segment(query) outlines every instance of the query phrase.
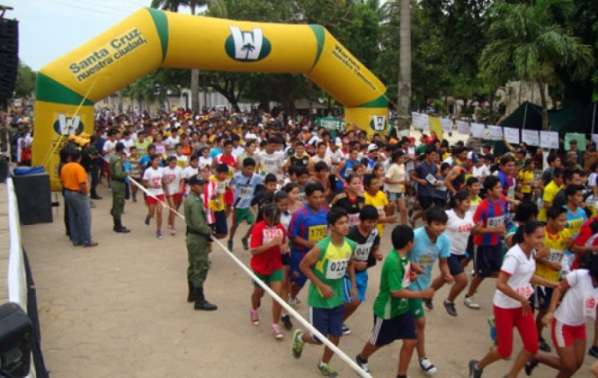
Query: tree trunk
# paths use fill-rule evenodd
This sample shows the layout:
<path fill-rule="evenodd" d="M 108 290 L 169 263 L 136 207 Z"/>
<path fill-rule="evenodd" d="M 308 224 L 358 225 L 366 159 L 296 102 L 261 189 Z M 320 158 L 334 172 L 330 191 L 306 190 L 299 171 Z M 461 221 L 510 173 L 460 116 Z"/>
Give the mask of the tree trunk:
<path fill-rule="evenodd" d="M 538 82 L 537 82 L 540 92 L 541 101 L 542 109 L 542 129 L 547 131 L 548 129 L 549 131 L 549 120 L 548 115 L 547 102 L 545 90 L 545 86 L 542 80 L 538 80 Z"/>
<path fill-rule="evenodd" d="M 399 71 L 398 94 L 398 129 L 404 129 L 409 128 L 411 89 L 411 23 L 410 0 L 400 0 L 400 52 Z"/>
<path fill-rule="evenodd" d="M 191 69 L 191 82 L 190 86 L 191 92 L 191 109 L 194 114 L 198 114 L 200 112 L 199 105 L 199 69 Z M 195 1 L 191 1 L 191 11 L 192 15 L 195 15 Z"/>

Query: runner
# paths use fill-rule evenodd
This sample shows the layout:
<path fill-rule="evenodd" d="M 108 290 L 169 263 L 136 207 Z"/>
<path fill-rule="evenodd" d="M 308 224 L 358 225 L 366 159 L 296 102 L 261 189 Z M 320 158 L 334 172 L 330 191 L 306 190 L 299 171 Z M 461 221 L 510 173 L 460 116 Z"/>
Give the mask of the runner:
<path fill-rule="evenodd" d="M 228 187 L 229 169 L 226 164 L 218 164 L 215 171 L 215 175 L 211 176 L 205 190 L 204 197 L 205 206 L 209 211 L 208 219 L 209 223 L 214 229 L 214 237 L 221 239 L 227 236 L 228 230 L 226 213 L 225 194 Z"/>
<path fill-rule="evenodd" d="M 392 154 L 392 163 L 388 169 L 385 176 L 385 184 L 386 184 L 389 196 L 389 200 L 395 204 L 399 211 L 400 217 L 400 224 L 407 224 L 408 216 L 406 205 L 406 194 L 407 174 L 405 166 L 405 156 L 403 150 L 399 150 Z"/>
<path fill-rule="evenodd" d="M 322 207 L 323 201 L 323 187 L 318 183 L 309 183 L 306 187 L 306 198 L 307 202 L 305 206 L 293 214 L 289 228 L 289 238 L 291 242 L 291 281 L 290 304 L 298 304 L 297 295 L 306 282 L 306 277 L 299 266 L 306 253 L 315 246 L 315 244 L 326 237 L 327 221 L 326 217 L 329 209 Z"/>
<path fill-rule="evenodd" d="M 357 292 L 353 263 L 351 259 L 355 249 L 355 244 L 346 237 L 349 230 L 348 218 L 346 212 L 339 208 L 334 208 L 326 215 L 331 235 L 319 241 L 309 251 L 302 260 L 300 264 L 300 270 L 310 281 L 308 300 L 310 308 L 310 318 L 314 327 L 330 340 L 333 344 L 338 345 L 342 334 L 344 303 L 343 287 L 345 274 L 350 275 L 352 296 L 356 296 Z M 300 358 L 305 342 L 317 345 L 321 343 L 316 337 L 310 334 L 305 334 L 298 329 L 293 332 L 293 340 L 292 351 L 295 358 Z M 318 365 L 318 369 L 323 376 L 330 377 L 337 377 L 338 373 L 328 364 L 334 354 L 329 348 L 325 347 L 323 355 Z M 313 191 L 308 187 L 309 192 L 313 195 Z"/>
<path fill-rule="evenodd" d="M 367 360 L 380 348 L 391 343 L 396 340 L 404 340 L 400 353 L 397 378 L 406 378 L 409 364 L 414 350 L 417 344 L 415 318 L 410 310 L 409 301 L 415 299 L 431 298 L 435 291 L 431 288 L 421 291 L 415 291 L 408 289 L 415 269 L 410 260 L 410 253 L 414 244 L 414 232 L 408 225 L 397 225 L 392 232 L 392 244 L 393 248 L 385 258 L 380 279 L 380 289 L 373 306 L 374 316 L 374 325 L 371 337 L 362 350 L 356 357 L 356 361 L 361 368 L 370 373 Z"/>
<path fill-rule="evenodd" d="M 175 222 L 175 213 L 179 208 L 182 202 L 185 185 L 183 178 L 183 171 L 177 164 L 177 159 L 174 155 L 167 158 L 167 167 L 163 167 L 163 179 L 165 186 L 165 197 L 170 208 L 168 218 L 168 230 L 172 236 L 176 235 Z"/>
<path fill-rule="evenodd" d="M 252 229 L 251 236 L 250 251 L 252 255 L 250 265 L 255 274 L 274 291 L 277 295 L 282 296 L 283 290 L 284 271 L 281 256 L 288 248 L 286 240 L 286 232 L 284 228 L 280 223 L 280 213 L 275 204 L 271 204 L 265 206 L 263 210 L 264 220 L 257 223 Z M 254 288 L 251 298 L 250 321 L 255 325 L 259 325 L 259 316 L 257 311 L 261 304 L 261 300 L 264 294 L 264 290 L 255 283 Z M 280 340 L 285 338 L 279 327 L 279 323 L 281 314 L 281 305 L 273 299 L 272 304 L 272 332 L 275 339 Z"/>
<path fill-rule="evenodd" d="M 382 184 L 379 179 L 370 174 L 365 176 L 363 181 L 365 190 L 364 195 L 364 203 L 367 205 L 372 205 L 378 210 L 379 216 L 377 228 L 380 236 L 384 234 L 385 223 L 386 224 L 396 223 L 396 215 L 393 215 L 394 211 L 394 206 L 390 204 L 386 195 L 382 190 L 380 190 Z"/>
<path fill-rule="evenodd" d="M 506 253 L 497 282 L 497 289 L 493 300 L 494 314 L 496 326 L 496 340 L 497 346 L 492 348 L 480 361 L 474 360 L 469 361 L 469 378 L 480 378 L 485 368 L 496 361 L 509 358 L 511 354 L 513 345 L 513 327 L 517 328 L 525 348 L 519 353 L 506 377 L 515 378 L 522 369 L 529 358 L 538 352 L 538 337 L 529 300 L 533 293 L 532 283 L 552 287 L 556 285 L 534 275 L 536 267 L 534 256 L 535 250 L 542 248 L 545 230 L 541 222 L 531 221 L 520 227 L 514 239 L 515 245 Z"/>
<path fill-rule="evenodd" d="M 446 233 L 450 240 L 450 249 L 451 253 L 447 260 L 450 272 L 455 281 L 450 290 L 448 296 L 443 303 L 448 315 L 456 317 L 457 313 L 454 302 L 457 297 L 467 286 L 468 280 L 464 269 L 469 248 L 471 230 L 474 228 L 473 215 L 470 210 L 470 197 L 469 192 L 465 190 L 461 190 L 453 196 L 451 209 L 446 211 L 448 219 L 446 229 Z M 433 281 L 432 286 L 433 290 L 438 290 L 445 284 L 445 280 L 443 276 L 439 276 Z"/>
<path fill-rule="evenodd" d="M 360 210 L 363 208 L 365 200 L 363 196 L 363 186 L 361 178 L 355 175 L 350 175 L 347 179 L 347 184 L 345 187 L 343 192 L 336 195 L 330 204 L 333 207 L 337 206 L 343 208 L 348 214 L 350 226 L 355 226 L 359 224 L 359 218 Z"/>
<path fill-rule="evenodd" d="M 227 245 L 228 249 L 232 251 L 234 247 L 233 240 L 238 227 L 242 222 L 246 222 L 250 227 L 255 220 L 250 208 L 252 200 L 258 186 L 262 184 L 263 178 L 259 175 L 255 174 L 256 163 L 253 158 L 244 158 L 241 172 L 235 173 L 230 183 L 230 187 L 234 190 L 235 196 L 233 207 L 234 209 L 232 220 L 232 224 Z M 242 239 L 246 242 L 249 231 Z"/>
<path fill-rule="evenodd" d="M 148 207 L 148 213 L 145 219 L 145 224 L 149 225 L 152 218 L 155 216 L 156 220 L 156 238 L 162 239 L 162 233 L 161 229 L 162 225 L 162 207 L 160 203 L 165 201 L 163 175 L 163 169 L 160 165 L 161 159 L 161 155 L 153 155 L 151 158 L 151 166 L 146 169 L 143 176 L 143 183 L 150 195 L 146 195 L 146 203 Z"/>

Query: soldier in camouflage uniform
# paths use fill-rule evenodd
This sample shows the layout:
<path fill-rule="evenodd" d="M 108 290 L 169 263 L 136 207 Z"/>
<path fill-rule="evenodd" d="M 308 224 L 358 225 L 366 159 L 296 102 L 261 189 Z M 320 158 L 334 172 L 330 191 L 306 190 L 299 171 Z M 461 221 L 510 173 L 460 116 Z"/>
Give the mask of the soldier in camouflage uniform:
<path fill-rule="evenodd" d="M 211 249 L 212 231 L 206 220 L 203 201 L 201 199 L 204 189 L 205 180 L 196 176 L 192 176 L 188 181 L 191 191 L 184 203 L 184 214 L 187 227 L 186 241 L 189 265 L 187 273 L 188 287 L 189 287 L 188 302 L 194 302 L 194 306 L 195 310 L 214 311 L 218 307 L 210 303 L 205 298 L 203 288 L 203 284 L 207 276 L 210 264 L 208 256 Z"/>
<path fill-rule="evenodd" d="M 123 226 L 121 218 L 124 211 L 126 188 L 126 180 L 127 174 L 124 168 L 125 148 L 124 144 L 119 142 L 115 147 L 115 153 L 110 160 L 110 173 L 112 185 L 112 195 L 113 199 L 111 212 L 114 224 L 113 230 L 118 233 L 128 233 L 131 231 Z"/>

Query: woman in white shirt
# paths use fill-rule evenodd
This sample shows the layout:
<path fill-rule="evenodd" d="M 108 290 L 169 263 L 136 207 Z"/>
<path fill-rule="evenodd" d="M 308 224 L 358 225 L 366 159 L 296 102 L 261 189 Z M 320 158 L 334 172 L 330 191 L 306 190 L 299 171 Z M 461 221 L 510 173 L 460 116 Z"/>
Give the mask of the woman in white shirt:
<path fill-rule="evenodd" d="M 405 158 L 403 150 L 399 150 L 392 154 L 392 163 L 388 169 L 384 180 L 387 187 L 390 201 L 395 203 L 400 212 L 400 224 L 407 224 L 408 218 L 408 214 L 406 206 L 406 194 L 407 174 L 405 166 Z"/>
<path fill-rule="evenodd" d="M 549 309 L 543 320 L 546 325 L 550 327 L 553 340 L 557 352 L 557 356 L 539 353 L 525 365 L 526 374 L 530 375 L 539 362 L 560 371 L 558 377 L 568 378 L 574 375 L 583 365 L 586 347 L 586 322 L 588 318 L 595 320 L 598 301 L 598 255 L 592 255 L 587 269 L 580 269 L 570 272 L 560 284 L 554 289 Z"/>
<path fill-rule="evenodd" d="M 448 218 L 447 226 L 445 231 L 451 242 L 451 254 L 447 260 L 451 275 L 454 277 L 454 283 L 447 298 L 443 304 L 448 314 L 452 316 L 457 316 L 457 313 L 454 302 L 460 293 L 467 287 L 468 279 L 464 270 L 468 257 L 467 253 L 469 237 L 474 226 L 473 215 L 470 209 L 470 196 L 468 190 L 461 190 L 454 195 L 451 202 L 451 209 L 446 211 Z M 443 277 L 439 276 L 432 282 L 432 287 L 436 290 L 443 286 L 445 282 Z"/>
<path fill-rule="evenodd" d="M 148 207 L 148 213 L 145 220 L 145 224 L 149 225 L 151 220 L 155 214 L 156 220 L 156 237 L 161 240 L 162 236 L 161 228 L 162 224 L 162 207 L 160 203 L 165 201 L 163 175 L 163 170 L 160 166 L 161 159 L 161 155 L 153 155 L 151 162 L 151 166 L 146 169 L 143 176 L 143 183 L 150 195 L 146 195 L 146 203 Z"/>
<path fill-rule="evenodd" d="M 513 328 L 517 328 L 524 347 L 515 360 L 510 371 L 505 377 L 515 378 L 524 367 L 527 361 L 538 352 L 538 335 L 532 310 L 530 306 L 529 299 L 534 291 L 531 283 L 553 288 L 557 285 L 533 274 L 536 268 L 534 256 L 536 249 L 543 247 L 544 233 L 544 227 L 542 223 L 535 221 L 530 221 L 519 228 L 514 238 L 515 244 L 506 254 L 497 280 L 497 289 L 493 300 L 494 314 L 496 326 L 496 347 L 489 351 L 480 361 L 474 360 L 469 361 L 469 378 L 480 378 L 485 368 L 489 365 L 501 359 L 506 359 L 510 357 L 513 345 Z"/>
<path fill-rule="evenodd" d="M 167 160 L 167 166 L 163 168 L 163 180 L 166 191 L 165 195 L 167 202 L 172 210 L 169 211 L 168 220 L 168 230 L 172 236 L 176 235 L 175 222 L 175 211 L 178 211 L 182 202 L 184 189 L 183 171 L 181 167 L 177 166 L 177 158 L 174 156 L 170 156 Z"/>

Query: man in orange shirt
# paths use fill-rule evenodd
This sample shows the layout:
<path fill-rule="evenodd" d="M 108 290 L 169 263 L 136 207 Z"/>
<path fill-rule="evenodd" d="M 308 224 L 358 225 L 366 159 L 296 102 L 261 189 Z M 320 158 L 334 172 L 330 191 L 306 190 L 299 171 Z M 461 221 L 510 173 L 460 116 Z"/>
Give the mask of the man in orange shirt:
<path fill-rule="evenodd" d="M 80 163 L 81 155 L 79 150 L 75 150 L 71 152 L 71 160 L 63 166 L 60 172 L 61 181 L 64 189 L 65 207 L 68 207 L 69 227 L 69 231 L 71 240 L 75 246 L 93 247 L 99 244 L 91 240 L 91 220 L 90 205 L 88 197 L 88 184 L 87 173 Z"/>

